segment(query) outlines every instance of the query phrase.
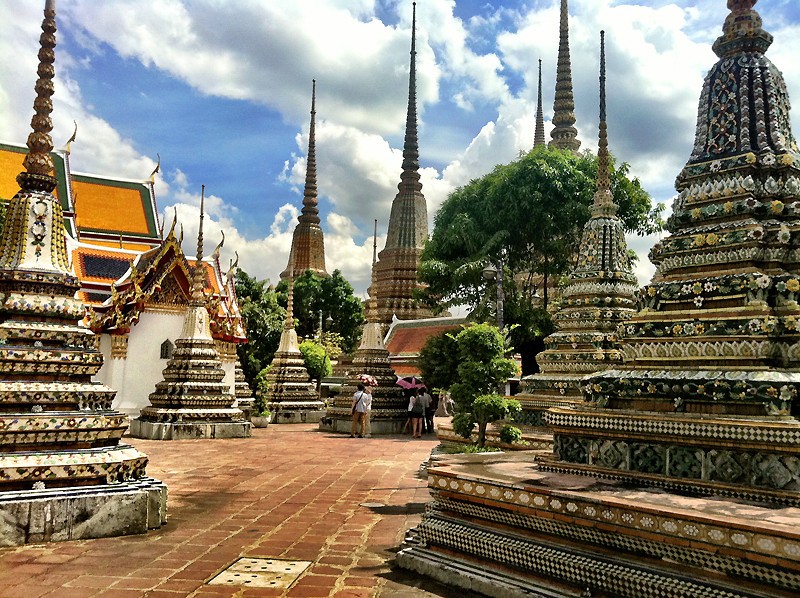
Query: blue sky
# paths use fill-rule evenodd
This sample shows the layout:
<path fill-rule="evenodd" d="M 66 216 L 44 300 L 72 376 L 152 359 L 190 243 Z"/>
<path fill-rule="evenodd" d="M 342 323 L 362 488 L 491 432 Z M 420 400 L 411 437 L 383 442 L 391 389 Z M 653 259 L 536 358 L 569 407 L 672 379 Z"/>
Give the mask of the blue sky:
<path fill-rule="evenodd" d="M 227 235 L 224 257 L 239 252 L 243 269 L 274 281 L 286 264 L 290 240 L 302 198 L 312 77 L 317 79 L 317 151 L 320 203 L 329 269 L 340 268 L 359 293 L 367 286 L 372 250 L 372 219 L 379 219 L 379 237 L 383 234 L 399 176 L 407 90 L 411 4 L 410 0 L 109 0 L 59 0 L 54 142 L 61 147 L 77 120 L 79 129 L 70 160 L 74 170 L 144 180 L 153 169 L 157 152 L 163 160 L 156 190 L 162 215 L 176 208 L 190 240 L 195 232 L 201 183 L 210 195 L 207 237 L 210 251 L 221 228 Z M 544 109 L 549 139 L 558 37 L 558 0 L 420 0 L 418 7 L 418 89 L 421 161 L 430 219 L 450 191 L 532 146 L 537 58 L 544 60 Z M 610 146 L 615 155 L 628 162 L 657 201 L 671 202 L 673 180 L 690 153 L 702 77 L 716 59 L 709 48 L 728 12 L 724 0 L 570 0 L 571 44 L 579 135 L 584 148 L 596 148 L 598 36 L 600 28 L 607 30 Z M 0 141 L 24 142 L 30 120 L 42 2 L 1 0 L 0 51 L 15 58 L 0 63 Z M 791 95 L 800 102 L 800 8 L 795 0 L 763 0 L 756 6 L 776 40 L 768 55 L 785 74 Z M 645 254 L 655 239 L 632 239 L 628 242 L 644 257 L 637 268 L 642 283 L 653 273 Z"/>

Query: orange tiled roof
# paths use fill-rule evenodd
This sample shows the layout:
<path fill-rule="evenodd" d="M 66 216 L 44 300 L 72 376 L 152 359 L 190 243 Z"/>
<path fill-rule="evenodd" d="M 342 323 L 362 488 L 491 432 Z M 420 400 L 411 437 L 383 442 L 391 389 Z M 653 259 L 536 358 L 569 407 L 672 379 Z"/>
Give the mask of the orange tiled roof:
<path fill-rule="evenodd" d="M 72 187 L 75 200 L 79 230 L 141 235 L 148 237 L 158 237 L 159 233 L 151 205 L 150 191 L 147 184 L 84 175 L 72 174 Z"/>
<path fill-rule="evenodd" d="M 417 356 L 429 338 L 450 331 L 458 330 L 465 319 L 461 318 L 433 318 L 404 322 L 400 325 L 396 325 L 391 329 L 385 346 L 391 355 L 398 355 Z"/>

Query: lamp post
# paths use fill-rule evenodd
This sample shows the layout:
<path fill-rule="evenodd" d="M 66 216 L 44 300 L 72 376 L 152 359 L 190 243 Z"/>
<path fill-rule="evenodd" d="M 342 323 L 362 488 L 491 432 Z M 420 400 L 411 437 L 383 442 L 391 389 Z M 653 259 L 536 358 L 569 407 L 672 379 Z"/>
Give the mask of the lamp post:
<path fill-rule="evenodd" d="M 496 281 L 497 289 L 497 297 L 496 301 L 497 307 L 497 316 L 498 328 L 502 330 L 503 326 L 503 309 L 504 297 L 502 281 L 503 283 L 503 263 L 501 258 L 499 261 L 499 268 L 495 267 L 490 261 L 482 272 L 483 278 L 488 281 Z"/>

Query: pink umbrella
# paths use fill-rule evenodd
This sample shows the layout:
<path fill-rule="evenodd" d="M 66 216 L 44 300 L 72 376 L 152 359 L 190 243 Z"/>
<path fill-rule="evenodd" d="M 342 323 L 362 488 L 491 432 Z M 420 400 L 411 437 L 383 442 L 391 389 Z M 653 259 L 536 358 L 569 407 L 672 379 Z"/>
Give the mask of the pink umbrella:
<path fill-rule="evenodd" d="M 406 376 L 398 379 L 396 383 L 400 386 L 405 389 L 415 389 L 426 388 L 425 384 L 419 379 L 414 376 Z"/>

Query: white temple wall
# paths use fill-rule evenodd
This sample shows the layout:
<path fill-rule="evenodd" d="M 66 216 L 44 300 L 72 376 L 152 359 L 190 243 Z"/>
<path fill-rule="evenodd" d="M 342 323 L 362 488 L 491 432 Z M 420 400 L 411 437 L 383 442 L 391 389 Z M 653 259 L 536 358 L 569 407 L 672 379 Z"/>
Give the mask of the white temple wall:
<path fill-rule="evenodd" d="M 132 329 L 128 336 L 126 358 L 112 358 L 112 336 L 108 334 L 100 334 L 100 348 L 105 362 L 94 379 L 117 391 L 112 407 L 133 417 L 137 417 L 141 409 L 149 405 L 149 396 L 155 389 L 155 385 L 163 379 L 163 371 L 169 359 L 161 359 L 161 345 L 167 339 L 174 345 L 176 339 L 180 337 L 183 328 L 184 312 L 167 312 L 150 309 L 141 313 L 139 321 Z M 235 395 L 235 355 L 232 359 L 223 357 L 221 366 L 225 373 L 224 381 L 230 390 L 231 394 Z"/>

